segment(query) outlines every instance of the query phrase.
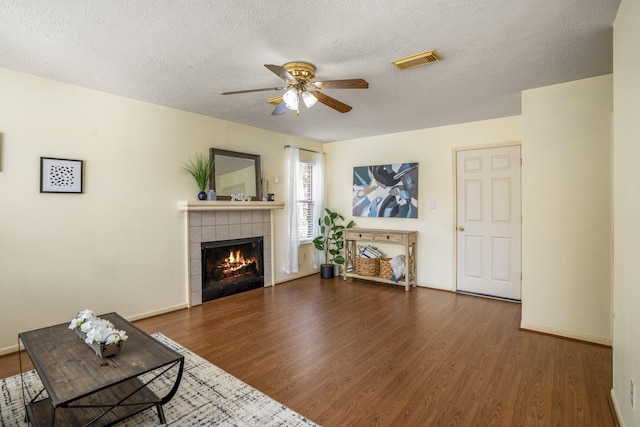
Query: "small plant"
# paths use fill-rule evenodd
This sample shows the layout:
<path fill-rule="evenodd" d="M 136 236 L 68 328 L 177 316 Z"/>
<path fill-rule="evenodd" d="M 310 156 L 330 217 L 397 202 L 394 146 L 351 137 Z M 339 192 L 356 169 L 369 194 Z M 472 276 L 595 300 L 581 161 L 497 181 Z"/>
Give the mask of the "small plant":
<path fill-rule="evenodd" d="M 213 165 L 213 160 L 206 155 L 201 153 L 196 153 L 194 158 L 189 158 L 182 168 L 183 170 L 194 178 L 200 191 L 203 193 L 210 179 Z"/>
<path fill-rule="evenodd" d="M 342 255 L 342 250 L 344 246 L 343 235 L 343 229 L 355 227 L 355 221 L 350 221 L 346 226 L 341 224 L 344 220 L 343 216 L 325 207 L 325 215 L 319 219 L 320 230 L 321 234 L 314 239 L 313 243 L 316 249 L 324 252 L 325 262 L 323 265 L 330 265 L 335 264 L 342 265 L 345 261 Z"/>

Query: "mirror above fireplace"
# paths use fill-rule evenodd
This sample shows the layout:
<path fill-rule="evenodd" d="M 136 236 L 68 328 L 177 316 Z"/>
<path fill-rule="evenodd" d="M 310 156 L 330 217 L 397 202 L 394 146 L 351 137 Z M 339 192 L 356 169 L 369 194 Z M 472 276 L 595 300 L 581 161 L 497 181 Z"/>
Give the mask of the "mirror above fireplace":
<path fill-rule="evenodd" d="M 218 200 L 230 200 L 232 194 L 243 193 L 252 197 L 252 200 L 257 201 L 262 199 L 260 184 L 261 171 L 260 166 L 260 156 L 252 154 L 237 152 L 226 150 L 210 148 L 210 156 L 214 162 L 211 177 L 211 188 L 215 189 Z"/>

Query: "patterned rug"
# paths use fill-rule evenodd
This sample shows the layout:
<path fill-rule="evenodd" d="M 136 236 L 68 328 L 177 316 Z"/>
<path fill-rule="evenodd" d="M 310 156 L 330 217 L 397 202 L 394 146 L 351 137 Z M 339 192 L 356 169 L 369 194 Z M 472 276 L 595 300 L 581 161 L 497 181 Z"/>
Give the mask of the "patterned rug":
<path fill-rule="evenodd" d="M 174 398 L 163 407 L 168 426 L 237 426 L 242 427 L 265 426 L 310 427 L 316 424 L 193 353 L 160 333 L 154 333 L 154 338 L 181 354 L 185 357 L 184 373 L 178 391 Z M 0 403 L 0 426 L 26 426 L 24 419 L 24 406 L 22 397 L 20 375 L 0 380 L 0 392 L 2 396 Z M 123 427 L 144 426 L 155 426 L 159 425 L 156 409 L 149 409 L 119 424 Z M 29 396 L 33 396 L 43 387 L 35 371 L 25 373 L 25 388 Z M 169 387 L 170 383 L 157 385 L 157 391 L 164 387 Z"/>

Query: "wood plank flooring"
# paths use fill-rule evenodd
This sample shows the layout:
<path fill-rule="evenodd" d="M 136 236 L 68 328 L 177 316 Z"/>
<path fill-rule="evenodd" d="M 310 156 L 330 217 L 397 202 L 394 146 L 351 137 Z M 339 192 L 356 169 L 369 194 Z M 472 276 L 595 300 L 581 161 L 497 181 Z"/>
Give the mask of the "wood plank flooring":
<path fill-rule="evenodd" d="M 612 351 L 607 347 L 519 330 L 521 308 L 518 304 L 422 288 L 406 292 L 401 288 L 361 281 L 336 279 L 324 280 L 315 275 L 268 288 L 259 289 L 209 302 L 199 306 L 136 322 L 138 326 L 150 333 L 159 331 L 268 395 L 322 426 L 615 426 L 608 399 L 612 384 Z M 0 357 L 0 377 L 18 373 L 17 356 Z"/>

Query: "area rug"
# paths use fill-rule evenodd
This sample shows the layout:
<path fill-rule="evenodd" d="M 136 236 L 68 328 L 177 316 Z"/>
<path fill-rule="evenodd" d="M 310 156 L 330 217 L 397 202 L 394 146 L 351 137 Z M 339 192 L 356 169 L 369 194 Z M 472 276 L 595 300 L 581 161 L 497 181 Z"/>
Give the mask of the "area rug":
<path fill-rule="evenodd" d="M 184 356 L 185 360 L 183 375 L 178 391 L 174 398 L 163 407 L 168 426 L 235 426 L 242 427 L 265 426 L 310 427 L 316 424 L 257 390 L 178 344 L 160 333 L 154 333 L 153 337 Z M 0 380 L 0 392 L 2 396 L 0 403 L 0 426 L 26 426 L 20 376 L 18 375 Z M 157 426 L 159 423 L 155 409 L 149 409 L 117 425 L 125 427 L 142 426 Z M 32 397 L 43 387 L 35 371 L 30 371 L 24 374 L 26 392 Z"/>

